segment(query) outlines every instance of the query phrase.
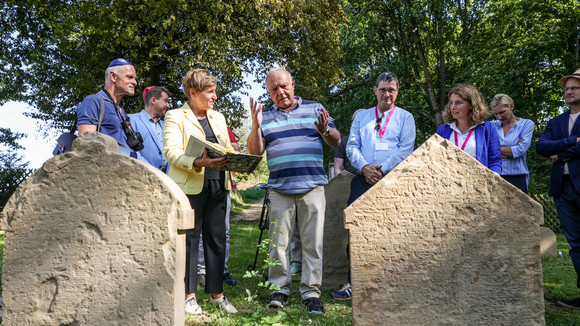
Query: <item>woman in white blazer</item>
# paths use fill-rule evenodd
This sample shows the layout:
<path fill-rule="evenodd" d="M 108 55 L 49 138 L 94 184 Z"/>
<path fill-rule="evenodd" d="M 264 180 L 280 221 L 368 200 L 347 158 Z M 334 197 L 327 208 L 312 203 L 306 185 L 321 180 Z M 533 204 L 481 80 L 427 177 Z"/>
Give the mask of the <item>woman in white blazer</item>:
<path fill-rule="evenodd" d="M 183 89 L 189 101 L 180 108 L 167 111 L 163 131 L 164 153 L 170 166 L 168 174 L 181 188 L 186 194 L 195 213 L 195 228 L 186 231 L 186 274 L 185 278 L 186 294 L 185 311 L 194 314 L 202 314 L 201 309 L 197 303 L 195 295 L 197 288 L 197 264 L 200 233 L 202 233 L 206 267 L 206 281 L 205 292 L 210 294 L 210 303 L 216 304 L 227 313 L 236 313 L 237 309 L 223 296 L 222 276 L 224 272 L 225 252 L 225 226 L 226 192 L 230 186 L 229 178 L 227 173 L 213 169 L 222 167 L 229 162 L 223 158 L 213 159 L 207 156 L 207 150 L 200 159 L 185 155 L 185 150 L 190 136 L 195 135 L 222 146 L 229 151 L 233 150 L 230 141 L 224 116 L 213 110 L 216 93 L 217 80 L 206 69 L 191 69 L 183 80 Z"/>

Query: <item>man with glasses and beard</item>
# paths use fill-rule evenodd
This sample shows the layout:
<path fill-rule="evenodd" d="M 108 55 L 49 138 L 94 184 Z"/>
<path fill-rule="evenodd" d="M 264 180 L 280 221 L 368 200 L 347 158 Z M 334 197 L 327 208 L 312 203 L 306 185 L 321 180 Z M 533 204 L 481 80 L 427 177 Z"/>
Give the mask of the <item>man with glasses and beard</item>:
<path fill-rule="evenodd" d="M 564 99 L 570 110 L 548 121 L 547 126 L 536 144 L 537 153 L 548 158 L 553 163 L 551 174 L 549 193 L 554 199 L 563 232 L 571 248 L 569 253 L 577 275 L 577 285 L 580 289 L 580 121 L 579 117 L 580 113 L 580 68 L 574 74 L 566 76 L 560 79 L 560 85 L 564 91 Z M 558 301 L 559 305 L 573 309 L 580 309 L 580 297 L 569 301 L 565 300 Z"/>

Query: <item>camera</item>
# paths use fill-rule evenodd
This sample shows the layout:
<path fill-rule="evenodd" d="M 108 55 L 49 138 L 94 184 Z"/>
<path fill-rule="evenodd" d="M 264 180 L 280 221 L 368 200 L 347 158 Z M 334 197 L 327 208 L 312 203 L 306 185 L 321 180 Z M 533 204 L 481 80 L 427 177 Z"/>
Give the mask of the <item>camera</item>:
<path fill-rule="evenodd" d="M 139 132 L 134 131 L 131 125 L 130 118 L 126 118 L 125 120 L 121 122 L 121 124 L 125 132 L 127 140 L 127 145 L 132 149 L 136 151 L 141 151 L 144 147 L 143 142 L 143 138 Z"/>

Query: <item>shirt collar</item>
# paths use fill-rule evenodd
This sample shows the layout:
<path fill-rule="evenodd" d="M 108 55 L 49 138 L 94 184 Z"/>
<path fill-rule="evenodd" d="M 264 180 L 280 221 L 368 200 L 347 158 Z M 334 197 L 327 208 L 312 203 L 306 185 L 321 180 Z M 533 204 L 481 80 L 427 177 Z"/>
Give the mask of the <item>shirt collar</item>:
<path fill-rule="evenodd" d="M 457 128 L 455 120 L 454 122 L 448 124 L 452 130 L 460 134 L 464 134 Z M 466 132 L 477 127 L 479 125 L 473 125 L 475 126 L 471 126 Z M 483 124 L 483 123 L 484 122 L 480 123 Z"/>
<path fill-rule="evenodd" d="M 299 107 L 302 103 L 302 98 L 298 96 L 295 96 L 296 104 L 290 111 L 291 111 Z M 273 109 L 289 112 L 279 107 L 275 104 L 273 104 Z"/>

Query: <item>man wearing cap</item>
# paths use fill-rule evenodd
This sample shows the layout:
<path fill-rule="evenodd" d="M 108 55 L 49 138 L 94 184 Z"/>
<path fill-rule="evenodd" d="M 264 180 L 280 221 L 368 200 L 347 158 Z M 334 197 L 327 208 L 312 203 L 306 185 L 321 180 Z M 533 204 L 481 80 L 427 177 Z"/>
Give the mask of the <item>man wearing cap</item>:
<path fill-rule="evenodd" d="M 138 113 L 128 115 L 131 120 L 131 124 L 135 130 L 142 134 L 144 148 L 138 152 L 140 159 L 145 161 L 151 165 L 165 173 L 167 169 L 167 162 L 163 153 L 163 141 L 162 136 L 163 122 L 161 119 L 169 108 L 169 91 L 164 87 L 150 86 L 145 88 L 143 93 L 144 105 L 144 109 Z"/>
<path fill-rule="evenodd" d="M 120 103 L 124 95 L 133 96 L 135 92 L 136 80 L 136 72 L 131 62 L 124 59 L 118 58 L 111 62 L 105 72 L 105 87 L 97 93 L 87 96 L 77 108 L 77 123 L 79 135 L 91 131 L 96 131 L 99 124 L 101 105 L 101 100 L 104 105 L 104 114 L 99 131 L 114 138 L 117 142 L 119 146 L 121 154 L 137 158 L 137 154 L 127 143 L 126 129 L 121 124 L 129 120 Z"/>
<path fill-rule="evenodd" d="M 565 101 L 570 109 L 564 113 L 548 121 L 546 128 L 536 144 L 537 153 L 548 158 L 553 164 L 551 172 L 549 195 L 553 197 L 559 216 L 562 229 L 571 247 L 569 252 L 577 275 L 577 287 L 580 287 L 580 121 L 578 117 L 580 113 L 580 68 L 574 74 L 562 77 L 559 84 L 563 88 Z M 567 301 L 558 301 L 559 305 L 574 309 L 580 309 L 580 298 Z"/>
<path fill-rule="evenodd" d="M 377 105 L 356 114 L 352 123 L 346 149 L 347 156 L 353 166 L 358 172 L 351 181 L 349 197 L 347 201 L 347 205 L 351 204 L 385 176 L 389 172 L 409 155 L 413 152 L 416 131 L 414 119 L 411 113 L 395 105 L 399 89 L 399 79 L 393 72 L 383 72 L 377 78 L 374 90 L 377 100 Z M 340 289 L 330 294 L 335 300 L 347 300 L 351 298 L 352 294 L 350 283 L 350 270 L 349 273 L 349 281 Z M 349 254 L 347 246 L 347 256 Z"/>

